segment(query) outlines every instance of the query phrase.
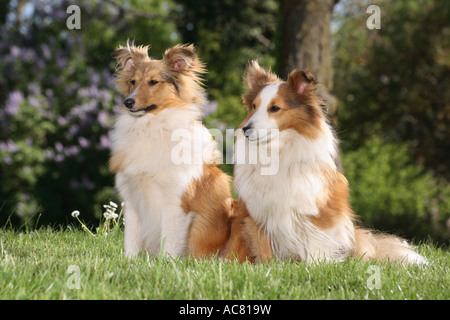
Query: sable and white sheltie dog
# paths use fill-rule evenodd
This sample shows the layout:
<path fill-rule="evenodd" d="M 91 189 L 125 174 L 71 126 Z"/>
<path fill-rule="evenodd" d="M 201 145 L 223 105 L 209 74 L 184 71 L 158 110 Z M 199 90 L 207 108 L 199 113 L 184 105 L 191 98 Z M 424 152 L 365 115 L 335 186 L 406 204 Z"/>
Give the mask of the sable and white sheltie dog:
<path fill-rule="evenodd" d="M 262 164 L 257 161 L 253 164 L 247 162 L 235 164 L 234 185 L 250 217 L 245 220 L 243 229 L 249 244 L 250 255 L 258 260 L 264 260 L 273 257 L 284 259 L 292 258 L 308 262 L 316 260 L 342 260 L 348 257 L 360 257 L 364 259 L 389 260 L 399 260 L 404 263 L 426 263 L 425 259 L 411 249 L 407 243 L 397 237 L 374 232 L 355 226 L 356 217 L 349 206 L 349 187 L 346 178 L 336 169 L 335 160 L 337 154 L 336 139 L 321 107 L 323 101 L 315 92 L 316 81 L 311 73 L 299 70 L 292 71 L 286 82 L 282 81 L 274 74 L 261 68 L 256 61 L 251 61 L 247 66 L 244 77 L 247 90 L 243 97 L 244 104 L 248 111 L 247 117 L 240 126 L 241 130 L 236 135 L 236 143 L 256 144 L 258 148 L 266 148 L 269 154 L 277 151 L 278 173 L 261 175 Z M 235 153 L 239 152 L 241 148 L 235 148 Z"/>
<path fill-rule="evenodd" d="M 198 58 L 193 45 L 178 45 L 166 51 L 161 60 L 151 59 L 148 55 L 148 47 L 128 45 L 114 51 L 112 55 L 118 62 L 116 82 L 118 89 L 125 97 L 124 104 L 117 119 L 112 135 L 112 155 L 110 159 L 110 170 L 116 174 L 116 187 L 125 204 L 125 255 L 132 258 L 142 250 L 157 255 L 163 247 L 165 255 L 180 256 L 190 254 L 199 257 L 223 252 L 230 236 L 233 200 L 230 191 L 230 178 L 215 166 L 215 162 L 220 154 L 216 150 L 216 145 L 209 132 L 201 123 L 201 107 L 205 100 L 205 92 L 201 85 L 201 75 L 206 71 L 204 65 Z M 192 153 L 180 154 L 179 143 L 192 147 Z M 201 134 L 195 134 L 197 129 Z"/>

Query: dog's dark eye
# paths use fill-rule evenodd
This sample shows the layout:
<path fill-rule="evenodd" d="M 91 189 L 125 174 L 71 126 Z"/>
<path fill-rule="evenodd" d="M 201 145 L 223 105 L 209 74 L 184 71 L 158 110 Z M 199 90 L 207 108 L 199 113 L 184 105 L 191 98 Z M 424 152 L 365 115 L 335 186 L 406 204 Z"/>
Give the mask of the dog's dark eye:
<path fill-rule="evenodd" d="M 130 81 L 133 86 L 135 84 L 135 80 L 132 80 Z"/>
<path fill-rule="evenodd" d="M 252 106 L 253 111 L 254 110 L 256 109 L 256 105 L 254 103 Z"/>
<path fill-rule="evenodd" d="M 147 83 L 150 83 L 148 84 L 152 86 L 157 84 L 159 82 L 156 80 L 151 80 Z"/>
<path fill-rule="evenodd" d="M 273 107 L 272 105 L 269 109 L 269 112 L 274 113 L 279 111 L 280 109 L 281 111 L 281 108 L 275 105 Z"/>

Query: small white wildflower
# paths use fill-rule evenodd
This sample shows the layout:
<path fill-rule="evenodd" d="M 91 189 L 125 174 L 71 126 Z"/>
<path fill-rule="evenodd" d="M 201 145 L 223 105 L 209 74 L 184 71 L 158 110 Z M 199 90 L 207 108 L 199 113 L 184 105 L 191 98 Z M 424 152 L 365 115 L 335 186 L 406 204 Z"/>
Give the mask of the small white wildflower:
<path fill-rule="evenodd" d="M 117 204 L 112 201 L 111 200 L 109 205 L 103 205 L 103 206 L 106 210 L 103 214 L 104 218 L 107 220 L 114 219 L 118 218 L 118 214 L 116 214 L 116 210 L 118 206 Z"/>
<path fill-rule="evenodd" d="M 111 219 L 115 219 L 119 216 L 116 213 L 110 210 L 108 210 L 103 214 L 105 219 L 107 220 Z"/>
<path fill-rule="evenodd" d="M 76 210 L 72 212 L 71 215 L 72 217 L 77 218 L 80 214 L 81 213 L 77 210 Z"/>
<path fill-rule="evenodd" d="M 121 207 L 124 207 L 125 206 L 125 202 L 121 202 Z"/>

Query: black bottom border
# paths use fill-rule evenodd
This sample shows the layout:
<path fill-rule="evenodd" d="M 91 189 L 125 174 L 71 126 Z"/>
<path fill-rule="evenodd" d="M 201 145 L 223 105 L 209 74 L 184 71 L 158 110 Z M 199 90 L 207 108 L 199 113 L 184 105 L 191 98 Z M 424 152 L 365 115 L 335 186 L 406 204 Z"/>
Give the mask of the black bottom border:
<path fill-rule="evenodd" d="M 423 313 L 426 308 L 432 307 L 435 314 L 441 309 L 446 311 L 448 306 L 447 301 L 432 301 L 372 300 L 368 301 L 360 300 L 229 300 L 141 300 L 137 301 L 125 300 L 116 301 L 108 300 L 36 301 L 12 301 L 2 300 L 0 304 L 4 309 L 19 312 L 21 316 L 28 314 L 35 317 L 41 314 L 47 317 L 54 315 L 62 316 L 59 310 L 64 310 L 65 315 L 85 318 L 95 316 L 103 317 L 126 318 L 137 316 L 152 319 L 197 319 L 246 318 L 277 319 L 311 317 L 350 317 L 397 317 L 403 319 L 408 316 L 419 316 L 419 312 Z"/>

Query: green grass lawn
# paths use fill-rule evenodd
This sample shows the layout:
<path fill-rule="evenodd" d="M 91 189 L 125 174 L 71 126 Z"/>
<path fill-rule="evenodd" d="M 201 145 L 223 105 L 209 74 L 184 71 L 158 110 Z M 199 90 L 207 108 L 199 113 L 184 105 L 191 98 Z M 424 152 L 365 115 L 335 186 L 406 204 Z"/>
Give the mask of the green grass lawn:
<path fill-rule="evenodd" d="M 252 265 L 247 263 L 242 265 L 217 259 L 204 260 L 184 259 L 160 259 L 144 256 L 130 261 L 123 256 L 123 231 L 113 230 L 107 234 L 101 233 L 94 236 L 84 231 L 67 229 L 63 231 L 44 229 L 26 232 L 18 232 L 0 229 L 0 299 L 281 299 L 450 299 L 449 270 L 450 262 L 448 250 L 438 248 L 429 244 L 421 244 L 417 250 L 430 261 L 429 266 L 414 266 L 406 267 L 386 263 L 378 265 L 354 260 L 337 263 L 307 265 L 303 263 L 279 262 Z"/>

